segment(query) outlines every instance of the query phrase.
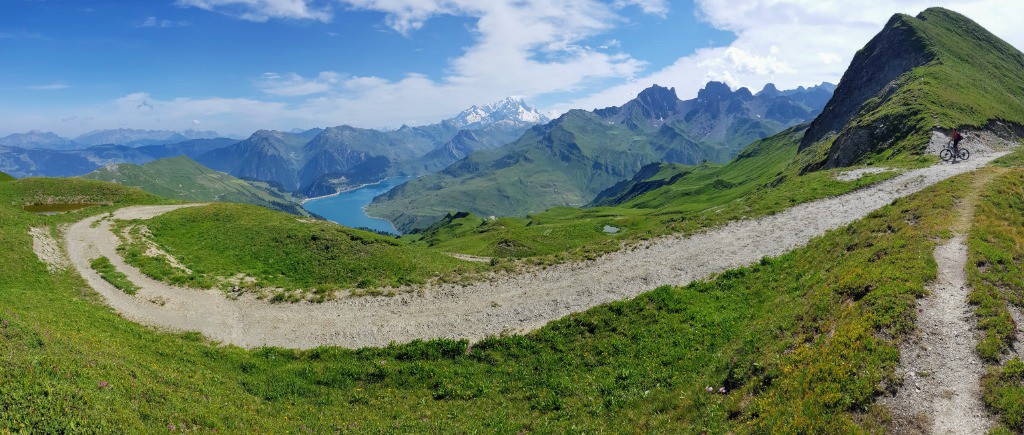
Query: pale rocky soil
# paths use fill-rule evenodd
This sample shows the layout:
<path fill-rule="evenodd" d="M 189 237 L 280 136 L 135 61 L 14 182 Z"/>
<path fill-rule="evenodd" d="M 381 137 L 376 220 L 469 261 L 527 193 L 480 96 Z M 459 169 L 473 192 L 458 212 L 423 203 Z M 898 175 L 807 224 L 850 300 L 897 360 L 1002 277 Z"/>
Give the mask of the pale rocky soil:
<path fill-rule="evenodd" d="M 123 316 L 141 323 L 175 331 L 197 331 L 214 340 L 246 347 L 269 345 L 290 348 L 310 348 L 327 344 L 352 348 L 408 342 L 415 339 L 448 338 L 478 340 L 490 335 L 534 330 L 551 321 L 605 303 L 629 298 L 662 285 L 681 285 L 792 250 L 831 229 L 843 226 L 899 198 L 913 193 L 946 178 L 978 168 L 1000 154 L 978 154 L 966 163 L 938 165 L 905 173 L 887 181 L 845 195 L 803 204 L 764 218 L 739 221 L 688 237 L 665 237 L 649 242 L 638 249 L 615 252 L 592 261 L 568 264 L 466 286 L 446 285 L 389 297 L 345 297 L 320 304 L 311 303 L 273 304 L 247 296 L 232 300 L 219 291 L 178 288 L 149 278 L 124 262 L 116 252 L 117 240 L 107 219 L 92 227 L 98 216 L 73 224 L 66 236 L 67 250 L 79 273 Z M 89 260 L 102 255 L 109 257 L 116 267 L 142 288 L 135 297 L 124 294 L 105 282 L 89 266 Z M 181 206 L 141 206 L 124 208 L 114 213 L 116 219 L 147 219 Z"/>
<path fill-rule="evenodd" d="M 848 182 L 857 180 L 866 175 L 875 174 L 893 171 L 891 168 L 877 167 L 871 167 L 869 168 L 864 168 L 845 171 L 836 173 L 834 178 L 840 181 Z"/>
<path fill-rule="evenodd" d="M 28 230 L 33 240 L 33 249 L 38 258 L 45 264 L 50 273 L 66 269 L 71 265 L 57 241 L 52 237 L 49 227 L 33 227 Z"/>
<path fill-rule="evenodd" d="M 904 382 L 902 387 L 894 397 L 882 400 L 893 412 L 893 431 L 897 433 L 961 434 L 986 432 L 994 424 L 983 404 L 980 380 L 986 368 L 974 349 L 982 333 L 977 329 L 973 307 L 967 302 L 970 291 L 966 279 L 967 247 L 965 241 L 980 190 L 996 175 L 992 172 L 977 178 L 971 195 L 958 204 L 959 216 L 953 227 L 955 235 L 952 239 L 937 247 L 934 255 L 938 268 L 937 279 L 928 286 L 929 295 L 918 301 L 918 315 L 915 333 L 900 346 L 901 364 L 897 372 Z"/>
<path fill-rule="evenodd" d="M 465 261 L 475 262 L 482 263 L 490 263 L 492 259 L 489 257 L 474 256 L 472 255 L 457 253 L 446 253 L 451 257 Z"/>

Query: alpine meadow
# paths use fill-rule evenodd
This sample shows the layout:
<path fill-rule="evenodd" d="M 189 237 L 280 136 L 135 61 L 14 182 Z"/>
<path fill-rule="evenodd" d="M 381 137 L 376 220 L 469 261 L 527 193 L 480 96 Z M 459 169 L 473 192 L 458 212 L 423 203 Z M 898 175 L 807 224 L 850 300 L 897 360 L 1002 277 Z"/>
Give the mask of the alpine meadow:
<path fill-rule="evenodd" d="M 149 2 L 50 1 L 15 1 L 0 14 L 0 48 L 14 61 L 0 76 L 0 406 L 0 433 L 915 433 L 1024 433 L 1024 365 L 1019 350 L 1024 317 L 1024 35 L 1018 22 L 1024 6 L 1005 0 L 846 4 L 838 1 L 443 1 L 186 0 Z"/>

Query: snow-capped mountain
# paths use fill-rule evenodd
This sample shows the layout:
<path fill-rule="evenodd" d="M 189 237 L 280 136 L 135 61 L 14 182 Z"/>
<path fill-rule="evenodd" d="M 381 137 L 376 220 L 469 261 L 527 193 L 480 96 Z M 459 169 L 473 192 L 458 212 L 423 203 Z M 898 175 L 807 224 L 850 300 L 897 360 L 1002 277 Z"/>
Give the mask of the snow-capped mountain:
<path fill-rule="evenodd" d="M 527 127 L 537 124 L 550 122 L 550 119 L 539 111 L 527 105 L 522 97 L 509 97 L 498 102 L 482 106 L 475 105 L 446 121 L 459 129 L 476 129 L 494 125 L 514 127 Z"/>

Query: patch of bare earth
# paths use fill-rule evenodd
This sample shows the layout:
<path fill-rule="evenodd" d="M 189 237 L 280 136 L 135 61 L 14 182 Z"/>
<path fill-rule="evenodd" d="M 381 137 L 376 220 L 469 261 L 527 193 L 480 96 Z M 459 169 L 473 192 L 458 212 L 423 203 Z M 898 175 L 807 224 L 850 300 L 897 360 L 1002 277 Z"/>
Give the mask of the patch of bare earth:
<path fill-rule="evenodd" d="M 47 268 L 51 273 L 62 270 L 67 269 L 71 264 L 58 243 L 53 236 L 49 227 L 32 227 L 28 230 L 33 240 L 33 249 L 39 260 L 46 264 Z"/>

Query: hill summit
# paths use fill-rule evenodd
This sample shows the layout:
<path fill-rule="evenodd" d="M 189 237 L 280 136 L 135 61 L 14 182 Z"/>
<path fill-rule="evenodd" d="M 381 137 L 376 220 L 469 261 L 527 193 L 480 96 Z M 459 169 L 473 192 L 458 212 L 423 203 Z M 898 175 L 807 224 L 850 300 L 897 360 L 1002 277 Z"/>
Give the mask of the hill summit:
<path fill-rule="evenodd" d="M 895 14 L 882 30 L 857 53 L 822 113 L 810 126 L 801 143 L 801 150 L 816 146 L 822 147 L 823 158 L 811 165 L 810 169 L 846 166 L 875 157 L 882 158 L 923 151 L 933 128 L 947 129 L 956 128 L 983 129 L 996 120 L 1024 125 L 1024 54 L 965 16 L 943 8 L 930 8 L 915 16 Z"/>

